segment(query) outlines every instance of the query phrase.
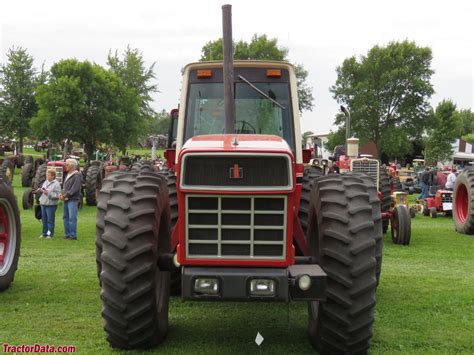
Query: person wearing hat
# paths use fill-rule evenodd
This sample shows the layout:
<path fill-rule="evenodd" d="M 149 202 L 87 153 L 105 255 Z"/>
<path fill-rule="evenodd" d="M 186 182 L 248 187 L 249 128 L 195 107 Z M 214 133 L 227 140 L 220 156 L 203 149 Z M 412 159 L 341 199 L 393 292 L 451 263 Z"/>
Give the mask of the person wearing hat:
<path fill-rule="evenodd" d="M 445 187 L 448 190 L 453 191 L 456 179 L 456 169 L 454 168 L 452 168 L 450 174 L 448 175 Z"/>

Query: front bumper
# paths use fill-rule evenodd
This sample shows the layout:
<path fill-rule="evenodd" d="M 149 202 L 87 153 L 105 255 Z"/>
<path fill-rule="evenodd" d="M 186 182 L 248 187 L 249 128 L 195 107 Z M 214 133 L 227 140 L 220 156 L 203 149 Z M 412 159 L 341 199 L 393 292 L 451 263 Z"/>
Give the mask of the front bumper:
<path fill-rule="evenodd" d="M 249 268 L 227 267 L 183 267 L 182 272 L 182 296 L 185 300 L 254 301 L 281 301 L 286 302 L 292 300 L 308 301 L 325 300 L 326 288 L 326 275 L 319 265 L 312 264 L 308 265 L 293 265 L 286 268 Z M 250 290 L 252 280 L 274 280 L 274 294 L 265 296 L 252 294 Z M 218 285 L 216 294 L 205 294 L 195 291 L 196 279 L 209 279 L 218 280 Z M 305 275 L 309 276 L 311 281 L 309 289 L 304 290 L 300 288 L 298 280 Z"/>

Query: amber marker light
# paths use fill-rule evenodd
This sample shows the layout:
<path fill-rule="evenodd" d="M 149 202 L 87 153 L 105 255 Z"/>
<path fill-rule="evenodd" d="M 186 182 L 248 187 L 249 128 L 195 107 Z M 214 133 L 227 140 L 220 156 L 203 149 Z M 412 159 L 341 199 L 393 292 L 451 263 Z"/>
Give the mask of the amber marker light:
<path fill-rule="evenodd" d="M 202 70 L 197 70 L 197 77 L 200 78 L 211 78 L 212 76 L 212 70 L 208 70 L 200 69 Z"/>
<path fill-rule="evenodd" d="M 267 69 L 266 73 L 267 77 L 281 78 L 281 70 L 279 69 Z"/>

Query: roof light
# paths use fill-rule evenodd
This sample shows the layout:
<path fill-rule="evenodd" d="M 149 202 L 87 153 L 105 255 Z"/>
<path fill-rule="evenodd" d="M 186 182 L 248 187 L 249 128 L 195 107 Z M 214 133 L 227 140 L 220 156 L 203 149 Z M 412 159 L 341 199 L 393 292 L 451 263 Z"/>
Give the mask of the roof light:
<path fill-rule="evenodd" d="M 200 78 L 211 78 L 212 76 L 212 70 L 204 69 L 200 69 L 202 70 L 197 70 L 197 77 Z"/>
<path fill-rule="evenodd" d="M 279 69 L 267 69 L 266 73 L 267 77 L 281 78 L 281 70 Z"/>

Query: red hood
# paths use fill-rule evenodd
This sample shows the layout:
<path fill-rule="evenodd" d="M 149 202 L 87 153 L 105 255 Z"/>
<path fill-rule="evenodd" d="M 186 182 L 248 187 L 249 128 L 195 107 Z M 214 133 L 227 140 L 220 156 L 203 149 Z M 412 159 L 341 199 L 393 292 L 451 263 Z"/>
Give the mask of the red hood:
<path fill-rule="evenodd" d="M 187 150 L 198 151 L 263 151 L 267 151 L 268 150 L 273 152 L 277 151 L 291 154 L 291 150 L 285 140 L 280 137 L 272 135 L 236 134 L 221 134 L 219 135 L 203 135 L 194 137 L 185 142 L 183 147 L 183 151 Z M 234 146 L 235 139 L 237 139 L 238 144 Z"/>

